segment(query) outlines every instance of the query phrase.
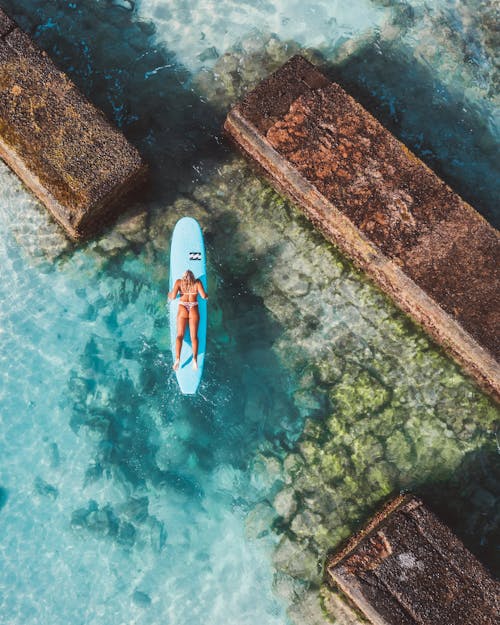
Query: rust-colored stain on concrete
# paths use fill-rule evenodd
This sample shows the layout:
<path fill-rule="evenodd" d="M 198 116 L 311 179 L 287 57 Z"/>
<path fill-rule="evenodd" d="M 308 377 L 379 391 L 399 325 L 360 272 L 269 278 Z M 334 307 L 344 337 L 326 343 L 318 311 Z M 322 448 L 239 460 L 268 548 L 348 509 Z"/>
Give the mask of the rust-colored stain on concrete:
<path fill-rule="evenodd" d="M 74 85 L 8 16 L 0 8 L 0 155 L 43 202 L 72 238 L 79 239 L 95 232 L 118 199 L 144 177 L 146 167 L 137 151 L 78 90 Z"/>
<path fill-rule="evenodd" d="M 378 512 L 365 528 L 348 542 L 347 546 L 325 563 L 328 583 L 340 588 L 375 625 L 496 625 L 500 612 L 500 586 L 448 528 L 415 497 L 408 495 L 398 497 Z"/>
<path fill-rule="evenodd" d="M 337 244 L 371 275 L 388 294 L 458 360 L 483 388 L 500 398 L 500 335 L 500 288 L 499 273 L 500 249 L 498 233 L 478 214 L 338 85 L 329 81 L 303 57 L 295 57 L 263 82 L 229 113 L 224 127 L 244 153 L 260 166 L 276 187 L 294 200 L 331 241 Z"/>

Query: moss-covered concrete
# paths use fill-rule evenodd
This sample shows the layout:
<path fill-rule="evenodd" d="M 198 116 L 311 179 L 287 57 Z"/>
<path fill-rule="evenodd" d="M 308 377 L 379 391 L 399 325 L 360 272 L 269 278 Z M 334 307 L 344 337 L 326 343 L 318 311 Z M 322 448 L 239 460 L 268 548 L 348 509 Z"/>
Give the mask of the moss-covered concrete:
<path fill-rule="evenodd" d="M 74 85 L 9 17 L 0 8 L 0 155 L 44 204 L 70 237 L 76 239 L 86 237 L 100 229 L 118 209 L 117 201 L 144 177 L 146 167 L 137 151 L 80 92 Z"/>
<path fill-rule="evenodd" d="M 401 308 L 416 320 L 493 396 L 500 400 L 500 345 L 498 341 L 499 279 L 500 241 L 495 230 L 337 84 L 333 83 L 301 56 L 295 56 L 243 98 L 227 117 L 224 127 L 242 151 L 264 171 L 276 188 L 295 201 L 329 240 L 337 244 L 391 296 Z"/>

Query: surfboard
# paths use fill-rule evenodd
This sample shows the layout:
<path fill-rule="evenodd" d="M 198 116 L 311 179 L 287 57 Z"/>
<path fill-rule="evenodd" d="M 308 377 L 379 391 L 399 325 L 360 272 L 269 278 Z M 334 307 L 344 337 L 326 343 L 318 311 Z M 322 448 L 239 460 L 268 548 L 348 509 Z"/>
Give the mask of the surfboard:
<path fill-rule="evenodd" d="M 186 270 L 191 270 L 196 278 L 200 279 L 206 291 L 207 285 L 205 248 L 201 227 L 195 219 L 190 217 L 183 217 L 176 224 L 172 236 L 170 255 L 170 264 L 169 287 L 171 291 L 176 280 L 181 278 Z M 186 329 L 182 347 L 179 369 L 175 373 L 182 393 L 188 395 L 195 394 L 201 380 L 204 364 L 206 348 L 207 322 L 207 301 L 198 296 L 198 306 L 200 317 L 198 332 L 199 347 L 198 352 L 198 370 L 192 370 L 192 359 L 193 355 L 188 325 Z M 170 302 L 170 330 L 172 354 L 175 361 L 175 345 L 177 333 L 177 315 L 180 296 Z"/>

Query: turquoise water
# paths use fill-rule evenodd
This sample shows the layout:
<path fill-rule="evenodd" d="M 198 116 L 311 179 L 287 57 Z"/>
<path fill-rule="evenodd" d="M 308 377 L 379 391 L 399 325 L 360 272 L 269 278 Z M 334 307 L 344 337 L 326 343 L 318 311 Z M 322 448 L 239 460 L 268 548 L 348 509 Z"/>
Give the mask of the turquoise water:
<path fill-rule="evenodd" d="M 488 2 L 349 2 L 331 2 L 141 1 L 59 2 L 0 0 L 14 17 L 128 136 L 151 163 L 151 182 L 131 204 L 133 218 L 95 242 L 74 250 L 6 166 L 0 166 L 1 209 L 0 264 L 0 611 L 7 624 L 235 623 L 283 624 L 314 617 L 307 589 L 314 588 L 315 555 L 345 536 L 378 500 L 399 487 L 449 479 L 450 472 L 462 466 L 473 504 L 460 504 L 448 518 L 472 548 L 495 564 L 497 478 L 466 467 L 470 458 L 491 461 L 497 411 L 431 344 L 289 207 L 268 188 L 225 145 L 219 129 L 230 102 L 298 49 L 306 46 L 374 112 L 495 224 L 496 170 L 496 73 L 491 59 L 494 34 Z M 204 227 L 210 266 L 209 357 L 198 397 L 182 398 L 172 375 L 166 304 L 168 247 L 173 224 L 184 213 L 198 218 Z M 311 503 L 305 482 L 313 483 L 317 440 L 325 447 L 324 470 L 338 471 L 333 456 L 342 464 L 344 483 L 334 492 L 342 512 L 329 518 Z M 387 447 L 363 426 L 367 416 L 390 421 L 393 428 Z M 300 571 L 291 545 L 313 546 L 307 572 Z M 333 449 L 311 425 L 324 418 L 330 437 L 342 447 Z M 365 455 L 372 459 L 377 487 L 364 474 Z M 301 477 L 294 468 L 298 450 L 308 467 Z M 296 515 L 285 495 L 291 488 L 300 508 Z M 372 489 L 369 496 L 356 484 L 359 475 Z M 342 459 L 350 454 L 359 464 L 352 467 Z M 405 423 L 402 441 L 394 432 Z"/>

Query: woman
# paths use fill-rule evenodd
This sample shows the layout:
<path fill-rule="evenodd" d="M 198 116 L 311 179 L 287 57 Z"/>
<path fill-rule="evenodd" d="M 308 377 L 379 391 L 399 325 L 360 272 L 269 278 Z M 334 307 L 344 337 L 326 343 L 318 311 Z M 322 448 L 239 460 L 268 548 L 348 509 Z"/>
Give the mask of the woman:
<path fill-rule="evenodd" d="M 189 321 L 189 326 L 193 355 L 193 369 L 197 370 L 198 342 L 197 332 L 200 318 L 199 314 L 197 298 L 198 293 L 204 300 L 209 299 L 200 280 L 196 279 L 192 271 L 186 270 L 181 279 L 176 280 L 172 290 L 168 295 L 168 300 L 174 300 L 180 291 L 180 296 L 177 319 L 176 355 L 173 369 L 178 370 L 180 363 L 180 357 L 185 330 Z"/>

